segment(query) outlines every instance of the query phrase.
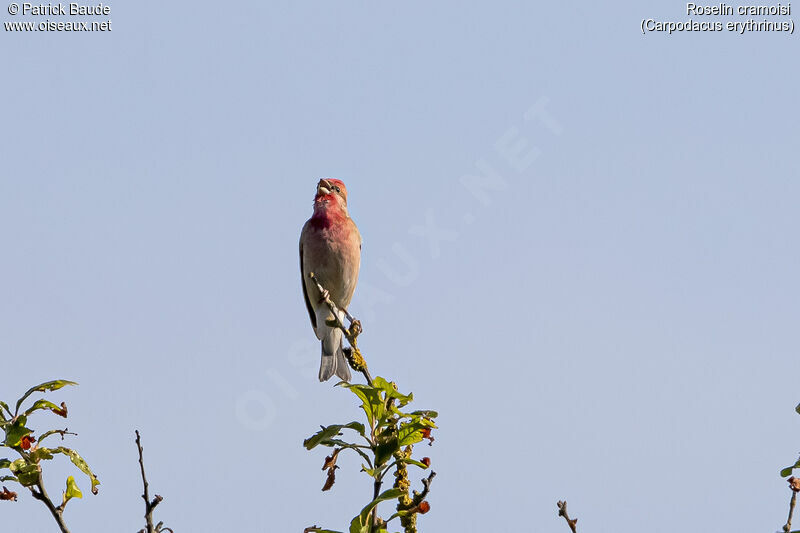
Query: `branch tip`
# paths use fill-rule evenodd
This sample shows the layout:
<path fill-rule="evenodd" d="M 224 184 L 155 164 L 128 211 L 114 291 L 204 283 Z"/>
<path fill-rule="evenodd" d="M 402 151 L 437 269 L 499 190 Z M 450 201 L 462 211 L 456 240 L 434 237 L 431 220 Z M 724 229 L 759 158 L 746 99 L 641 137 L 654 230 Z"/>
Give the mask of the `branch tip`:
<path fill-rule="evenodd" d="M 573 519 L 570 518 L 567 512 L 567 501 L 558 501 L 557 506 L 559 510 L 558 515 L 564 517 L 568 525 L 573 533 L 577 533 L 576 525 L 577 523 L 577 518 Z"/>

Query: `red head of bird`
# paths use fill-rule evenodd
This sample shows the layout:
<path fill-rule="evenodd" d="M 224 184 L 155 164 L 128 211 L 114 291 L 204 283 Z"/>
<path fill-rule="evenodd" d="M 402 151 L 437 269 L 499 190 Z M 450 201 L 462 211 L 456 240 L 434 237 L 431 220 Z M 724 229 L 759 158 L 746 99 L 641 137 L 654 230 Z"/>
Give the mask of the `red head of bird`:
<path fill-rule="evenodd" d="M 333 178 L 323 178 L 318 181 L 314 204 L 314 215 L 323 215 L 331 211 L 336 212 L 347 213 L 347 191 L 344 183 L 340 180 Z"/>

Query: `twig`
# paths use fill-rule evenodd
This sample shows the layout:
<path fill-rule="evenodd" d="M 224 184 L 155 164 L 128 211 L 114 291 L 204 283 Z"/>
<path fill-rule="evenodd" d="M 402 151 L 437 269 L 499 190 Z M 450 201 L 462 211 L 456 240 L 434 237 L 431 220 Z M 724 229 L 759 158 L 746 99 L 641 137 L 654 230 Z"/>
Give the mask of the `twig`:
<path fill-rule="evenodd" d="M 792 492 L 792 495 L 790 500 L 789 515 L 788 513 L 787 523 L 783 527 L 783 531 L 787 533 L 791 532 L 791 525 L 796 502 L 797 492 L 800 491 L 800 479 L 792 477 L 787 479 L 789 487 Z"/>
<path fill-rule="evenodd" d="M 430 491 L 430 485 L 433 479 L 436 475 L 436 471 L 432 471 L 428 478 L 422 479 L 422 483 L 424 487 L 423 491 L 416 496 L 415 500 L 419 500 L 421 503 Z"/>
<path fill-rule="evenodd" d="M 558 515 L 564 517 L 572 532 L 573 533 L 577 533 L 576 525 L 577 521 L 577 518 L 571 520 L 567 512 L 567 501 L 558 501 L 557 504 L 559 510 Z"/>
<path fill-rule="evenodd" d="M 413 499 L 409 495 L 409 488 L 403 489 L 405 494 L 399 498 L 397 509 L 398 513 L 394 514 L 390 520 L 401 515 L 399 513 L 407 513 L 404 518 L 401 516 L 401 522 L 406 532 L 417 533 L 415 513 L 425 514 L 429 511 L 430 506 L 425 500 L 430 491 L 430 486 L 437 473 L 432 471 L 427 478 L 421 479 L 424 489 L 420 492 L 414 491 Z M 408 476 L 406 470 L 400 470 L 400 464 L 398 460 L 398 468 L 397 481 L 394 487 L 398 487 L 398 482 L 403 483 L 408 487 Z"/>
<path fill-rule="evenodd" d="M 77 435 L 77 433 L 69 432 L 67 427 L 63 430 L 54 430 L 48 431 L 42 434 L 38 439 L 39 444 L 41 445 L 42 440 L 49 436 L 55 434 L 60 434 L 62 442 L 66 435 Z"/>
<path fill-rule="evenodd" d="M 340 309 L 330 298 L 329 292 L 320 284 L 313 272 L 309 272 L 309 277 L 315 284 L 324 302 L 332 313 L 334 325 L 342 331 L 352 348 L 346 354 L 348 361 L 354 369 L 361 372 L 364 376 L 368 384 L 372 386 L 372 378 L 367 367 L 366 363 L 363 359 L 357 346 L 357 337 L 363 330 L 361 323 L 351 315 L 346 308 L 341 308 L 341 310 L 351 323 L 350 328 L 346 328 L 339 317 L 339 313 Z M 353 360 L 359 360 L 357 364 L 353 364 Z"/>
<path fill-rule="evenodd" d="M 792 492 L 792 494 L 790 502 L 789 513 L 788 517 L 787 522 L 783 527 L 783 531 L 787 533 L 790 532 L 793 514 L 795 508 L 797 492 Z"/>
<path fill-rule="evenodd" d="M 146 478 L 143 460 L 143 451 L 139 432 L 136 429 L 136 442 L 138 450 L 139 460 L 144 490 L 142 496 L 145 502 L 145 508 L 146 530 L 141 530 L 142 532 L 146 531 L 146 533 L 157 533 L 163 529 L 161 529 L 162 523 L 160 523 L 154 527 L 152 514 L 157 505 L 163 500 L 162 496 L 156 494 L 154 499 L 150 500 L 148 483 Z"/>
<path fill-rule="evenodd" d="M 330 298 L 330 294 L 319 282 L 313 272 L 309 272 L 309 277 L 315 284 L 322 298 L 322 301 L 326 304 L 333 315 L 336 327 L 342 330 L 350 343 L 352 345 L 357 337 L 363 330 L 359 321 L 350 315 L 346 308 L 340 308 L 348 319 L 353 327 L 352 331 L 344 326 L 339 317 L 339 308 Z"/>
<path fill-rule="evenodd" d="M 35 487 L 29 487 L 30 490 L 34 498 L 43 502 L 51 513 L 56 521 L 62 533 L 70 533 L 63 519 L 63 505 L 56 507 L 48 495 L 44 486 L 40 472 L 37 482 Z"/>

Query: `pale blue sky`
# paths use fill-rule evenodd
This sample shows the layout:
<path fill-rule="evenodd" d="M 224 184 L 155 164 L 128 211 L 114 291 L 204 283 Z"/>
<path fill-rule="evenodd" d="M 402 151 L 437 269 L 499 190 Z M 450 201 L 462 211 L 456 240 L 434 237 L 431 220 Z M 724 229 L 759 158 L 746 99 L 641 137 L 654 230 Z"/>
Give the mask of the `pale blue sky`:
<path fill-rule="evenodd" d="M 364 236 L 362 278 L 350 309 L 364 320 L 363 349 L 373 371 L 414 392 L 417 406 L 441 411 L 435 445 L 423 450 L 437 472 L 422 532 L 567 532 L 554 503 L 566 498 L 582 532 L 776 531 L 784 522 L 789 492 L 776 473 L 800 452 L 800 421 L 797 416 L 798 290 L 798 40 L 787 34 L 640 34 L 641 19 L 686 20 L 684 2 L 473 3 L 245 2 L 226 4 L 113 2 L 110 34 L 16 33 L 1 31 L 0 225 L 1 261 L 0 347 L 5 371 L 0 398 L 13 401 L 31 384 L 61 376 L 81 383 L 50 398 L 68 403 L 73 440 L 102 480 L 100 495 L 71 503 L 65 516 L 75 532 L 136 531 L 143 523 L 133 430 L 141 429 L 152 490 L 166 497 L 156 514 L 177 532 L 298 532 L 314 523 L 342 530 L 372 492 L 355 459 L 344 460 L 333 491 L 323 494 L 322 451 L 306 452 L 300 443 L 321 424 L 351 421 L 359 415 L 351 394 L 316 381 L 319 350 L 302 301 L 296 243 L 320 176 L 336 176 L 348 184 L 351 213 Z M 0 503 L 2 531 L 36 533 L 56 530 L 44 507 L 26 495 L 16 504 Z M 493 169 L 496 188 L 466 188 L 481 169 Z M 70 465 L 50 466 L 50 493 L 57 495 Z M 529 159 L 510 158 L 502 149 L 522 139 Z M 8 16 L 4 4 L 1 21 L 40 19 Z M 37 414 L 35 428 L 56 422 Z"/>

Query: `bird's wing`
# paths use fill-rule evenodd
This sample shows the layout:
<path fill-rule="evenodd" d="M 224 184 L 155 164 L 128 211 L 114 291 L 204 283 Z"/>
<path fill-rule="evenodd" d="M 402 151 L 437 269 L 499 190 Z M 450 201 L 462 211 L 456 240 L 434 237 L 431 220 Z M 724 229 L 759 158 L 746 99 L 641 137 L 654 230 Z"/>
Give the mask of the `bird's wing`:
<path fill-rule="evenodd" d="M 299 250 L 300 261 L 301 281 L 305 303 L 309 314 L 312 326 L 316 331 L 317 326 L 316 317 L 314 309 L 311 304 L 308 293 L 308 290 L 306 285 L 307 281 L 305 277 L 305 274 L 303 262 L 303 253 L 302 238 L 301 238 Z"/>

